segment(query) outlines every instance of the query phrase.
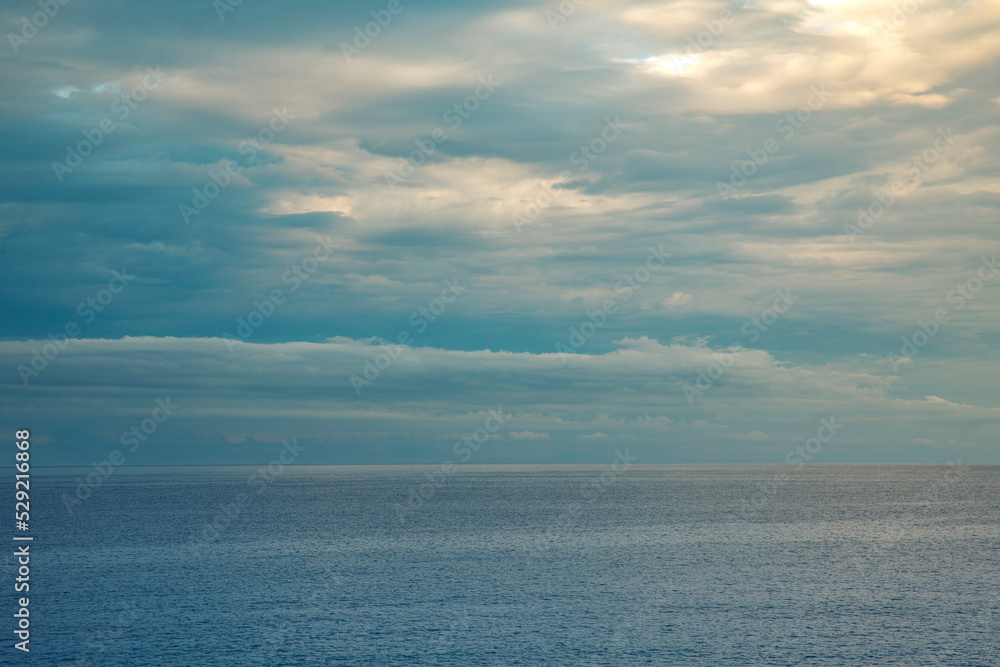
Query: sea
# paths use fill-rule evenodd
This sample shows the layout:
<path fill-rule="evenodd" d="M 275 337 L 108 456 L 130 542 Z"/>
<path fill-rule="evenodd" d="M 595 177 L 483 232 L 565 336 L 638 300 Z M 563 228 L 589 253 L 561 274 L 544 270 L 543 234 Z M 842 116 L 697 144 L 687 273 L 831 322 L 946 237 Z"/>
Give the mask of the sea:
<path fill-rule="evenodd" d="M 8 610 L 0 665 L 178 666 L 311 665 L 840 666 L 887 665 L 993 667 L 1000 666 L 1000 465 L 653 465 L 621 460 L 606 465 L 477 465 L 448 470 L 435 466 L 319 466 L 120 468 L 105 477 L 92 468 L 31 470 L 30 653 L 14 649 L 17 561 L 9 547 L 3 608 Z"/>

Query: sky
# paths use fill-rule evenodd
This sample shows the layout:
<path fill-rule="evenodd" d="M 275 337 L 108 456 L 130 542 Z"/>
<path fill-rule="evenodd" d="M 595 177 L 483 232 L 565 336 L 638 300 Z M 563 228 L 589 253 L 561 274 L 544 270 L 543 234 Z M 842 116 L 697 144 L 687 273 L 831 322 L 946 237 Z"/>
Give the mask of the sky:
<path fill-rule="evenodd" d="M 181 0 L 155 4 L 101 0 L 3 3 L 0 59 L 0 434 L 30 427 L 38 465 L 92 465 L 118 452 L 125 465 L 267 462 L 294 441 L 299 463 L 605 463 L 627 450 L 638 462 L 839 462 L 1000 463 L 998 207 L 1000 163 L 1000 5 L 986 0 L 674 2 L 384 0 L 363 2 Z"/>

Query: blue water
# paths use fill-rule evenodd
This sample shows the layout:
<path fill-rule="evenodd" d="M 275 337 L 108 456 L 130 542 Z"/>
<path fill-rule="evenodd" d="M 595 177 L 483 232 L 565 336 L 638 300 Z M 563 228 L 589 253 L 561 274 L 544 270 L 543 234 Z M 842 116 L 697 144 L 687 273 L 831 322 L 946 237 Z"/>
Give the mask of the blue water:
<path fill-rule="evenodd" d="M 806 466 L 633 466 L 612 474 L 607 466 L 474 466 L 437 480 L 431 495 L 405 515 L 399 510 L 427 479 L 428 467 L 288 467 L 264 484 L 252 468 L 119 469 L 70 514 L 61 499 L 88 470 L 67 470 L 33 474 L 32 636 L 30 657 L 12 649 L 12 618 L 0 663 L 50 665 L 948 665 L 967 667 L 1000 665 L 1000 521 L 1000 466 Z M 8 585 L 7 609 L 13 610 L 15 595 Z M 8 556 L 7 581 L 13 581 L 13 558 Z"/>

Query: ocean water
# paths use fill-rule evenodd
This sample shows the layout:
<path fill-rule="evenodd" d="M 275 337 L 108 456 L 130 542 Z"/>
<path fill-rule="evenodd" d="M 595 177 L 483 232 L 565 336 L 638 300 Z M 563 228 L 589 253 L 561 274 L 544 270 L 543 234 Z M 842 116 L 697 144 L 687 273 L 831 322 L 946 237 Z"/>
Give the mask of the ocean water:
<path fill-rule="evenodd" d="M 951 665 L 965 667 L 1000 665 L 1000 466 L 724 466 L 619 464 L 598 466 L 469 466 L 449 475 L 431 475 L 433 467 L 288 467 L 262 477 L 256 467 L 119 469 L 80 504 L 65 505 L 88 470 L 32 471 L 31 654 L 14 651 L 11 616 L 1 664 L 133 666 L 148 665 L 732 665 Z M 15 565 L 9 554 L 6 575 L 13 581 Z M 9 588 L 6 608 L 13 611 L 15 595 Z"/>

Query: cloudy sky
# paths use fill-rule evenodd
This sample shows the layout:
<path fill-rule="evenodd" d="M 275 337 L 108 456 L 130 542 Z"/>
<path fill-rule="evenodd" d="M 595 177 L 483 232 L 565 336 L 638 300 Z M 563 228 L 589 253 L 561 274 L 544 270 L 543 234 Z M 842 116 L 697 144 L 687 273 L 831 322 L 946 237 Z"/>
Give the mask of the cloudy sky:
<path fill-rule="evenodd" d="M 643 462 L 774 462 L 804 446 L 830 416 L 841 426 L 815 456 L 816 461 L 1000 462 L 998 208 L 1000 5 L 986 0 L 663 2 L 376 1 L 352 3 L 196 0 L 154 4 L 101 0 L 6 3 L 0 13 L 0 262 L 2 431 L 31 427 L 39 464 L 91 464 L 119 448 L 129 465 L 268 461 L 290 437 L 307 446 L 302 463 L 439 463 L 495 409 L 511 416 L 469 462 L 606 462 L 624 447 Z"/>

